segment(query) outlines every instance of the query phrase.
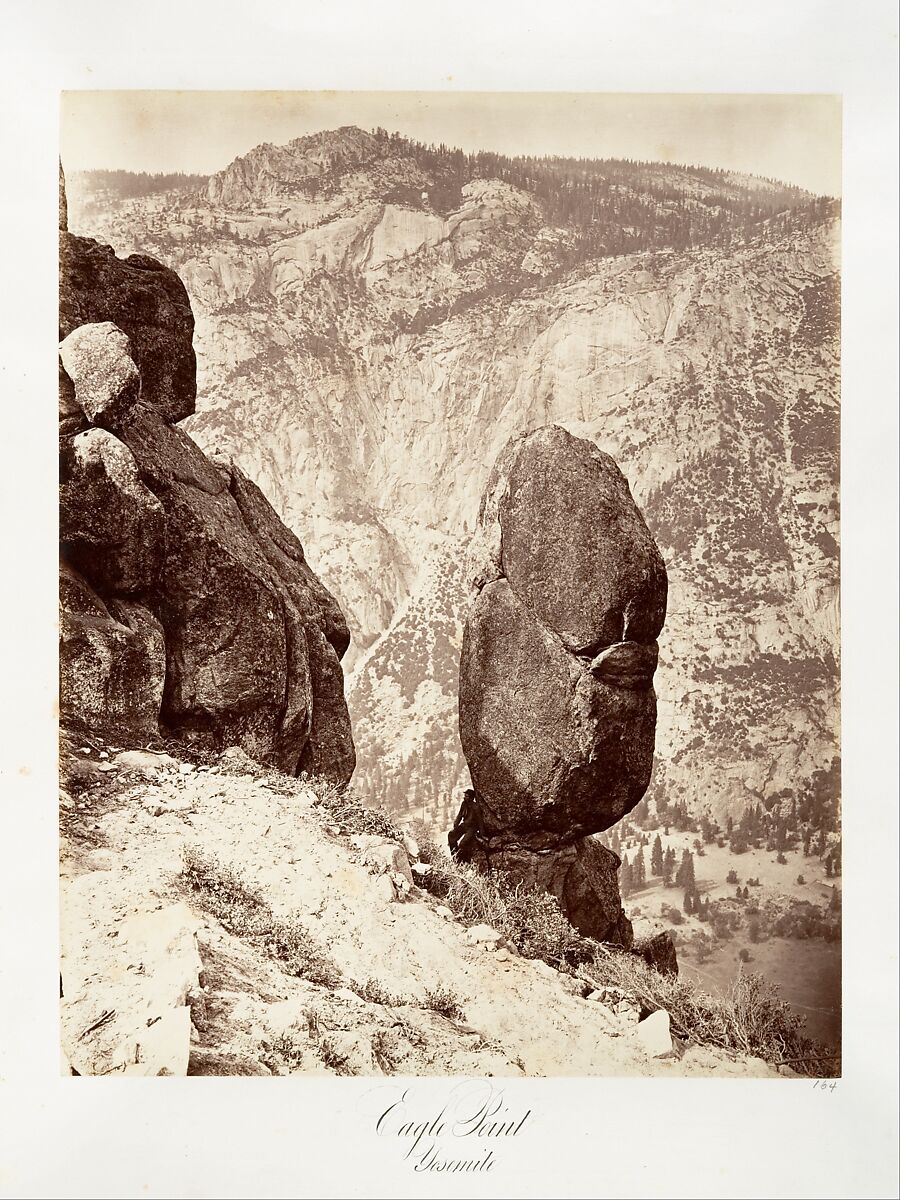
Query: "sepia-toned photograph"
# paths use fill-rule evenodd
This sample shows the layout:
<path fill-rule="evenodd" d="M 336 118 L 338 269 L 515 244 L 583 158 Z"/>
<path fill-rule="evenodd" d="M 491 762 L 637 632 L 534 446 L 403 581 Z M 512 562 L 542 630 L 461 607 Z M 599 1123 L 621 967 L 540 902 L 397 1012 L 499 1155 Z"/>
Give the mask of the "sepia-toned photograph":
<path fill-rule="evenodd" d="M 839 713 L 840 99 L 833 96 L 70 91 L 60 97 L 60 993 L 62 1073 L 76 1075 L 589 1075 L 832 1078 L 841 1074 L 841 858 Z"/>
<path fill-rule="evenodd" d="M 196 0 L 125 6 L 106 0 L 33 0 L 0 13 L 6 287 L 0 290 L 5 462 L 0 769 L 6 854 L 0 876 L 0 1197 L 67 1200 L 532 1198 L 662 1200 L 896 1200 L 898 1183 L 898 427 L 897 10 L 885 0 L 758 0 L 751 8 L 704 0 L 563 0 L 553 5 L 473 0 Z"/>
<path fill-rule="evenodd" d="M 79 1076 L 599 1076 L 834 1079 L 841 1075 L 841 907 L 839 524 L 841 101 L 833 95 L 67 91 L 61 97 L 59 225 L 60 699 L 60 1017 L 62 1073 Z"/>

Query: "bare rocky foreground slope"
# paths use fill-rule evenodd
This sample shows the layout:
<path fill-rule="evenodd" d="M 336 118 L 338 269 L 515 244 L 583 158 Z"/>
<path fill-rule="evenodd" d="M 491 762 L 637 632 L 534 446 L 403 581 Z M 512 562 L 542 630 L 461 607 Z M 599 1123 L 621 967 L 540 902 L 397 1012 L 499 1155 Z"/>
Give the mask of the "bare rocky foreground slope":
<path fill-rule="evenodd" d="M 635 999 L 609 991 L 591 1000 L 589 983 L 522 955 L 480 922 L 469 929 L 418 884 L 428 873 L 416 864 L 416 841 L 352 832 L 305 781 L 260 768 L 236 748 L 202 764 L 142 750 L 120 752 L 95 739 L 64 743 L 61 856 L 63 1069 L 85 1074 L 271 1074 L 660 1075 L 769 1076 L 778 1071 L 762 1061 L 670 1039 L 661 1014 L 643 1021 Z M 234 900 L 256 891 L 263 908 Z M 236 863 L 244 876 L 239 888 L 229 873 Z"/>

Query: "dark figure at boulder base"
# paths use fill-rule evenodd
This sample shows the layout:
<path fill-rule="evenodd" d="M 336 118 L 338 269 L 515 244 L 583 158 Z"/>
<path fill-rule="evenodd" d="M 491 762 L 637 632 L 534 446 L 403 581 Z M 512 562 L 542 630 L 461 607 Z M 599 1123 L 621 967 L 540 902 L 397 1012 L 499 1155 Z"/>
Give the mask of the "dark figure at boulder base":
<path fill-rule="evenodd" d="M 614 460 L 591 443 L 552 425 L 512 440 L 497 460 L 483 497 L 470 558 L 474 596 L 464 630 L 459 689 L 460 736 L 472 779 L 449 842 L 456 856 L 488 871 L 497 869 L 554 893 L 574 926 L 597 939 L 631 945 L 633 933 L 621 906 L 616 877 L 620 859 L 591 836 L 608 828 L 637 806 L 650 782 L 657 703 L 652 683 L 666 607 L 667 577 L 661 556 Z"/>

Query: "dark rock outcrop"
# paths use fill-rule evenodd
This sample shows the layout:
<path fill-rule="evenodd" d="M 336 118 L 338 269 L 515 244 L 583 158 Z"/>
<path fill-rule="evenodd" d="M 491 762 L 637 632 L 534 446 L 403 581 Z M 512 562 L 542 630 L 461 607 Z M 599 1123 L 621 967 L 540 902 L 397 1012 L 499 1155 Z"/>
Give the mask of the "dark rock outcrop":
<path fill-rule="evenodd" d="M 61 231 L 60 238 L 60 293 L 59 336 L 61 341 L 82 325 L 110 322 L 127 336 L 140 378 L 142 403 L 154 407 L 168 422 L 180 420 L 194 413 L 196 397 L 196 361 L 193 345 L 194 320 L 187 292 L 177 274 L 147 255 L 133 255 L 120 260 L 111 247 Z"/>
<path fill-rule="evenodd" d="M 676 948 L 672 935 L 667 931 L 655 935 L 634 944 L 634 951 L 650 966 L 662 974 L 671 975 L 678 975 L 678 969 Z"/>
<path fill-rule="evenodd" d="M 459 855 L 484 872 L 501 871 L 527 887 L 539 888 L 554 895 L 570 921 L 581 932 L 600 941 L 630 946 L 633 940 L 632 927 L 622 908 L 617 880 L 620 858 L 594 838 L 586 837 L 564 846 L 538 851 L 519 846 L 501 845 L 495 847 L 476 837 Z"/>
<path fill-rule="evenodd" d="M 589 836 L 615 824 L 641 801 L 651 778 L 657 703 L 652 683 L 658 655 L 657 638 L 665 617 L 667 582 L 664 564 L 617 464 L 595 446 L 553 425 L 513 440 L 498 459 L 485 492 L 471 554 L 475 594 L 464 631 L 459 688 L 460 736 L 474 785 L 454 835 L 457 853 L 552 890 L 573 922 L 586 933 L 630 945 L 630 928 L 621 911 L 612 855 Z"/>
<path fill-rule="evenodd" d="M 174 422 L 193 411 L 196 387 L 190 304 L 175 273 L 143 255 L 120 261 L 111 249 L 62 232 L 60 307 L 61 367 L 60 415 L 62 584 L 61 688 L 63 724 L 147 738 L 160 732 L 197 740 L 216 748 L 236 743 L 255 758 L 291 772 L 309 771 L 345 783 L 356 763 L 339 662 L 350 640 L 340 607 L 307 565 L 302 547 L 255 486 L 231 462 L 212 462 Z"/>
<path fill-rule="evenodd" d="M 126 444 L 105 429 L 90 428 L 63 441 L 60 500 L 60 536 L 68 561 L 108 593 L 126 595 L 150 591 L 157 583 L 165 556 L 166 520 L 162 504 L 141 479 L 134 457 Z"/>
<path fill-rule="evenodd" d="M 113 599 L 105 603 L 78 572 L 64 565 L 61 570 L 60 607 L 60 679 L 62 722 L 90 730 L 114 732 L 119 736 L 146 739 L 159 734 L 158 721 L 166 670 L 166 648 L 162 626 L 147 608 L 138 603 Z"/>

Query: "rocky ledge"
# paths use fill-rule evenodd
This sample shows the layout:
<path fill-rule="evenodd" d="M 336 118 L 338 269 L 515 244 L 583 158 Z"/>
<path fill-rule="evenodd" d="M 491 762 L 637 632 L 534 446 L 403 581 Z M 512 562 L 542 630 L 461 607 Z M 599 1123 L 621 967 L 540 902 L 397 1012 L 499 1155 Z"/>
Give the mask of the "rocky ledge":
<path fill-rule="evenodd" d="M 349 642 L 348 627 L 338 604 L 307 564 L 301 542 L 287 529 L 256 486 L 229 460 L 211 461 L 175 422 L 194 412 L 196 388 L 192 311 L 178 275 L 143 254 L 119 260 L 110 248 L 60 230 L 61 717 L 64 725 L 142 742 L 159 735 L 182 738 L 216 748 L 233 744 L 287 772 L 323 775 L 341 784 L 350 778 L 356 761 L 339 662 Z"/>

